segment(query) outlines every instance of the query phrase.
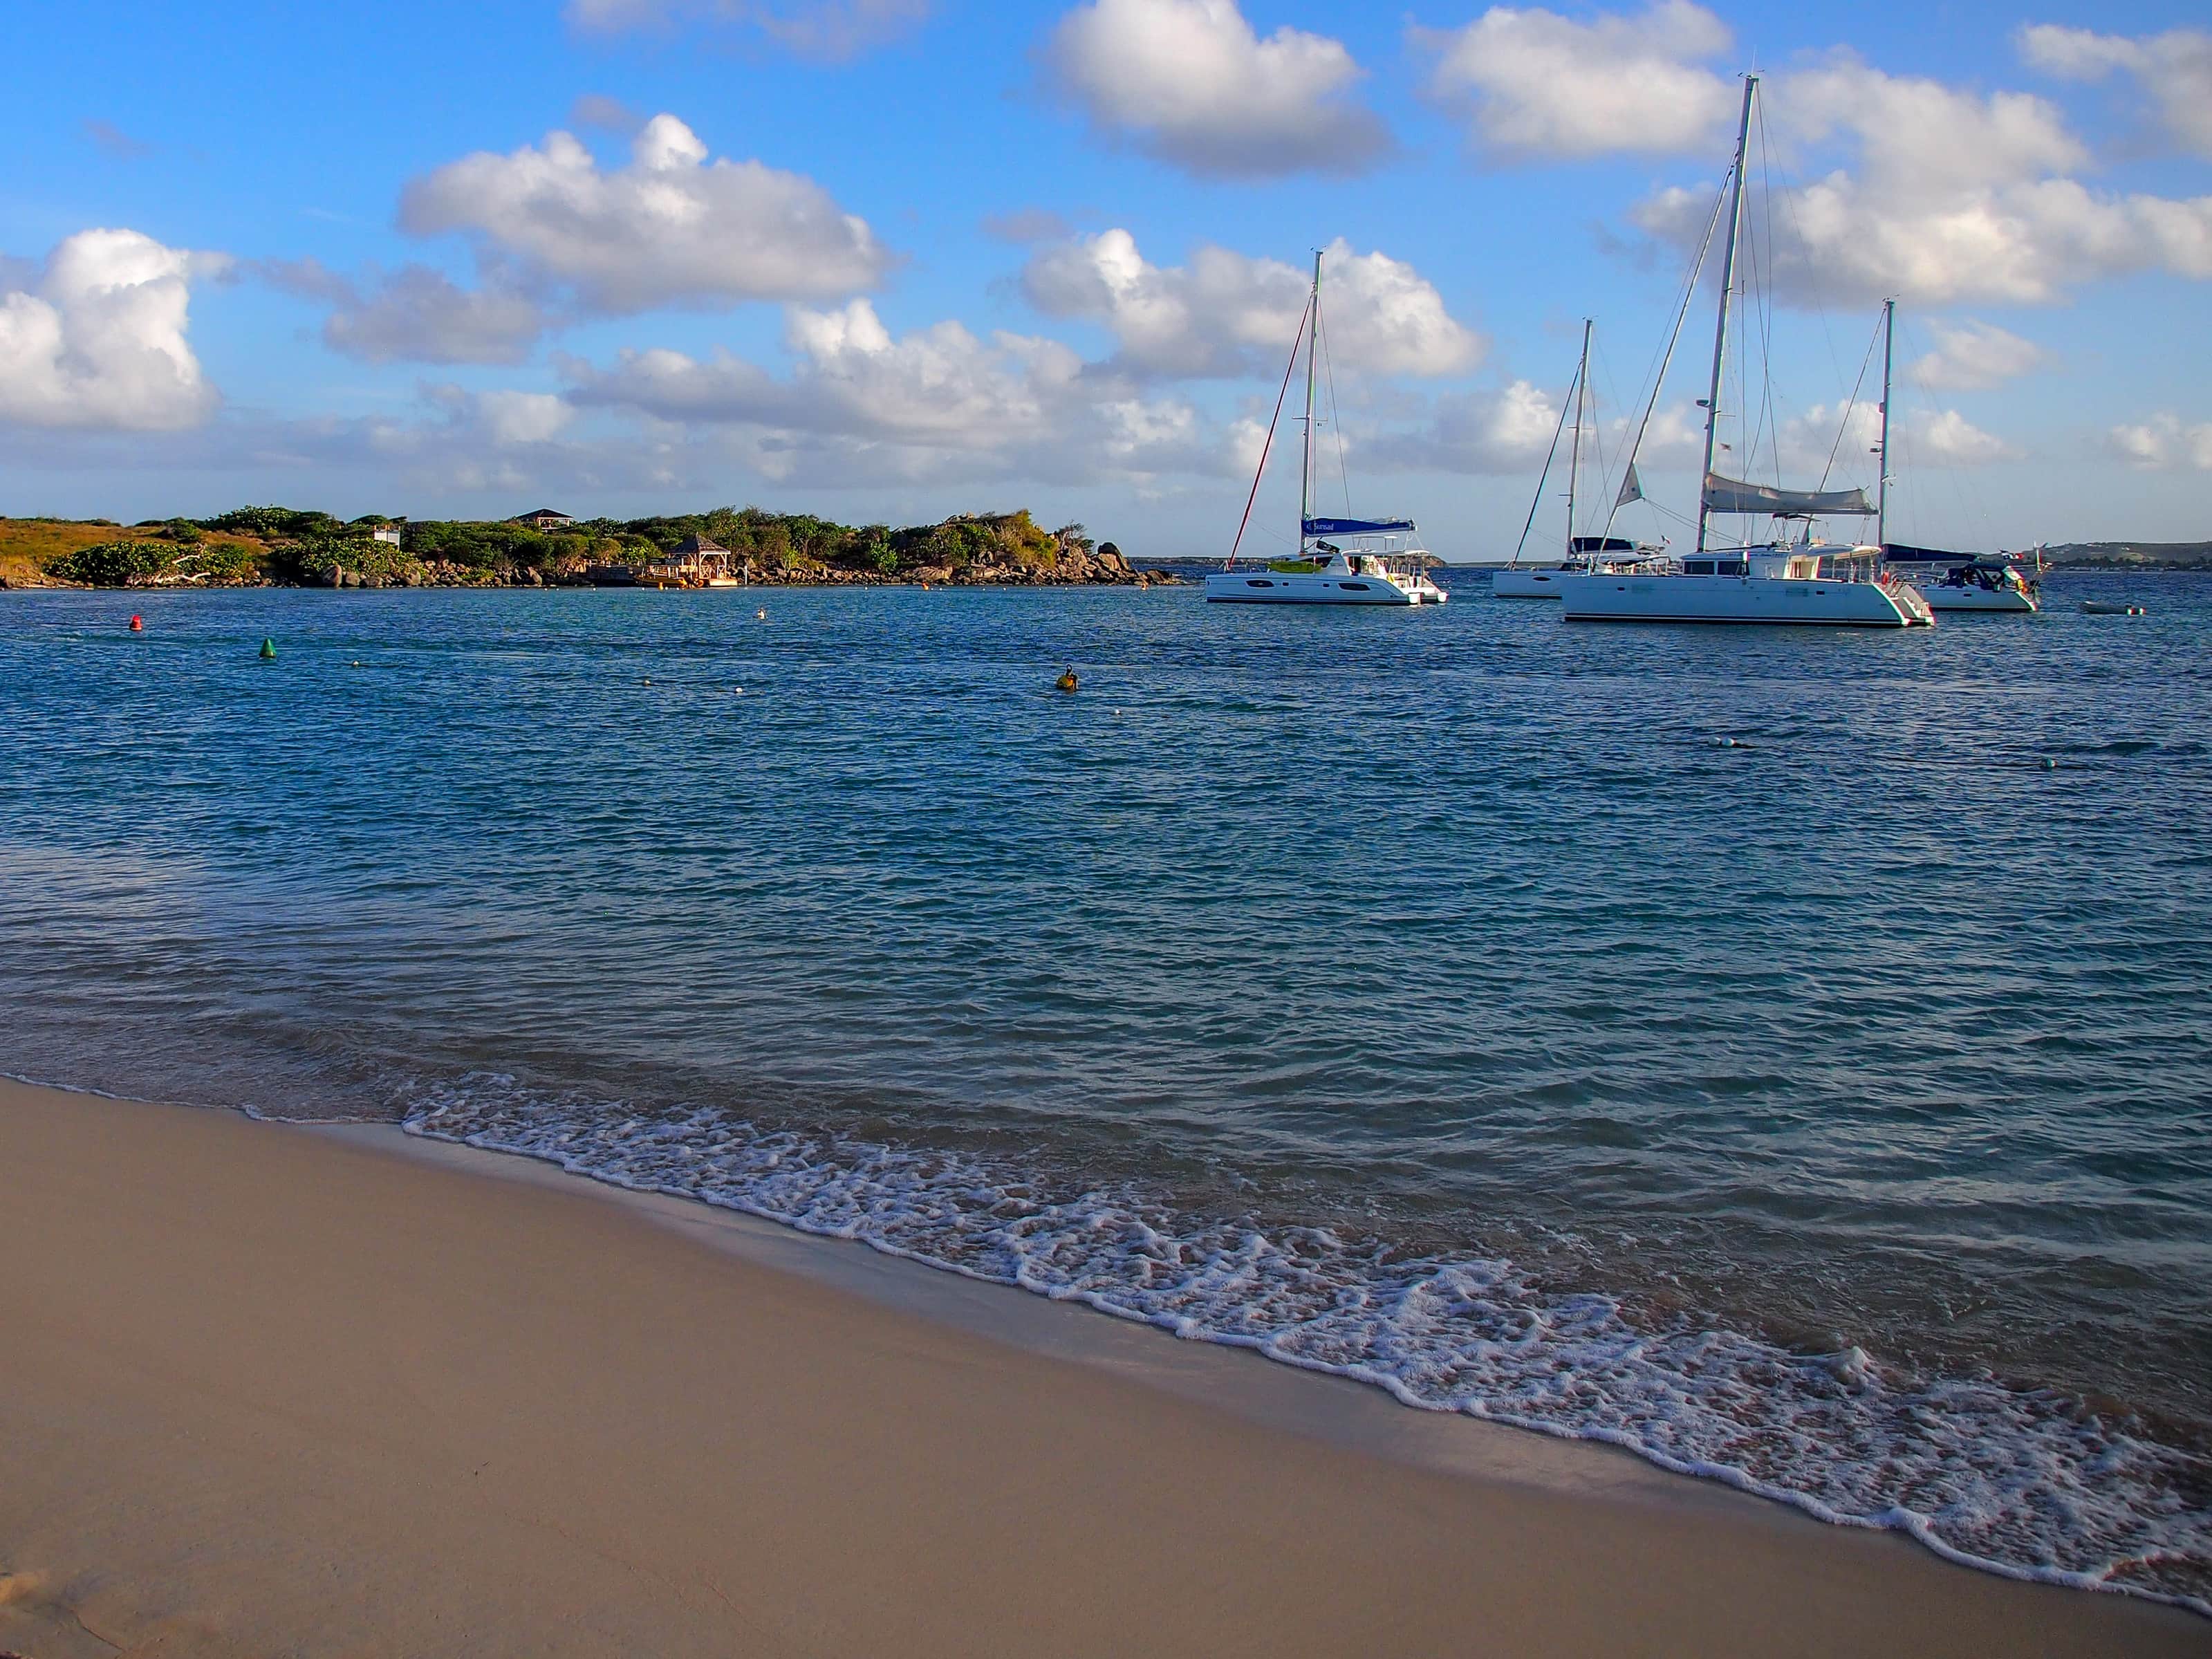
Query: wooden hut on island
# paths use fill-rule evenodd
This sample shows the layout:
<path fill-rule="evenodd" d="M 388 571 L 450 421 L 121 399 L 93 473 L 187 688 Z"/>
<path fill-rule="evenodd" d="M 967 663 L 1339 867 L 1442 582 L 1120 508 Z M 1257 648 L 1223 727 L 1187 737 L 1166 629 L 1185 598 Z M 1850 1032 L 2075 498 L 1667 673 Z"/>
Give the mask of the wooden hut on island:
<path fill-rule="evenodd" d="M 739 580 L 734 570 L 736 556 L 726 549 L 701 535 L 693 534 L 660 558 L 647 564 L 639 574 L 639 580 L 659 586 L 723 587 L 739 586 Z"/>

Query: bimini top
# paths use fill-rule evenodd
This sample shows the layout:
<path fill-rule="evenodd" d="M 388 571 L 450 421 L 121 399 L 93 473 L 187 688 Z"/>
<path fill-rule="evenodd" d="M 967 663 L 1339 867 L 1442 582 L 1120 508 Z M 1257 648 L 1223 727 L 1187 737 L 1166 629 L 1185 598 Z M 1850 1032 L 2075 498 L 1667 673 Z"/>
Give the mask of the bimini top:
<path fill-rule="evenodd" d="M 1376 520 L 1342 518 L 1307 518 L 1303 520 L 1303 533 L 1309 537 L 1334 535 L 1349 536 L 1412 532 L 1416 528 L 1413 520 L 1403 519 Z"/>

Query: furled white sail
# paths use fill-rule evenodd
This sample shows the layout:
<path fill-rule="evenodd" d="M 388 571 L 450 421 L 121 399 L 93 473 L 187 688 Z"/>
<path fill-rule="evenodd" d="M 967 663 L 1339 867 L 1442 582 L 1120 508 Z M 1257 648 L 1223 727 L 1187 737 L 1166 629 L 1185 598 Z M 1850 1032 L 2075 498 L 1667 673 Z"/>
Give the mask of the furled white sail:
<path fill-rule="evenodd" d="M 1788 490 L 1732 480 L 1708 471 L 1704 484 L 1703 504 L 1707 512 L 1807 517 L 1845 516 L 1874 516 L 1878 510 L 1862 488 L 1825 491 Z"/>

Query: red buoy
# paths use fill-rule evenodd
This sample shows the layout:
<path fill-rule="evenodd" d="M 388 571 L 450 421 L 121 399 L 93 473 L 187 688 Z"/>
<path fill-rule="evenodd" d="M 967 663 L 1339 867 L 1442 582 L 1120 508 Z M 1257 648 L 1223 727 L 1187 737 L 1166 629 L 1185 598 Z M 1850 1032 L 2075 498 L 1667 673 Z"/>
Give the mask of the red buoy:
<path fill-rule="evenodd" d="M 143 631 L 143 617 L 135 613 L 131 618 L 129 625 L 131 631 Z"/>

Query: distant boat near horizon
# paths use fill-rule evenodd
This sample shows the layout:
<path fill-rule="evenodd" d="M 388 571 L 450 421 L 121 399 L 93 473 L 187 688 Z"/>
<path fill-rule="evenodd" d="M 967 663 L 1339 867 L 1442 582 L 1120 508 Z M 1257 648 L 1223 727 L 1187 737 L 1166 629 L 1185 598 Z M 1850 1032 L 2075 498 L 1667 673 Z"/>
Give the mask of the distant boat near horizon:
<path fill-rule="evenodd" d="M 1316 361 L 1321 335 L 1321 252 L 1316 252 L 1311 289 L 1237 535 L 1222 570 L 1205 577 L 1204 598 L 1212 603 L 1406 605 L 1445 603 L 1449 596 L 1427 574 L 1433 556 L 1419 545 L 1413 520 L 1314 516 L 1311 498 Z M 1303 348 L 1306 376 L 1300 486 L 1300 533 L 1296 556 L 1269 559 L 1263 568 L 1236 569 L 1236 561 L 1280 416 L 1282 400 Z"/>

